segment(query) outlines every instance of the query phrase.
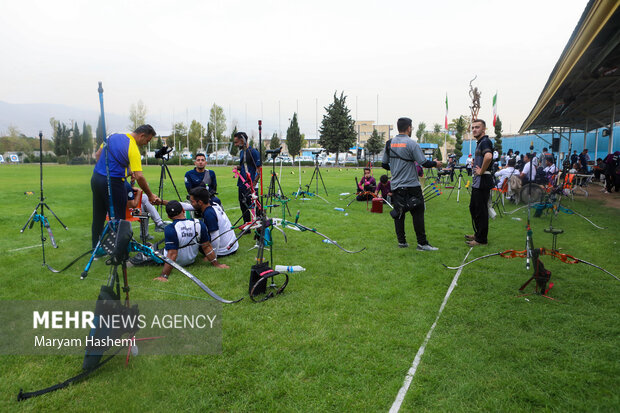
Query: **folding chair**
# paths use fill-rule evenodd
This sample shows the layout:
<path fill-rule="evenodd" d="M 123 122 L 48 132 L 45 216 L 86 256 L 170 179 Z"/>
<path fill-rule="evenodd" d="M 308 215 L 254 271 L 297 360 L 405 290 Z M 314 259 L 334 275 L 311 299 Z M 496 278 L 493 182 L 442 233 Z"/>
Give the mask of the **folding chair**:
<path fill-rule="evenodd" d="M 506 212 L 505 207 L 505 196 L 508 192 L 509 180 L 507 177 L 502 184 L 501 188 L 495 187 L 491 190 L 496 192 L 496 196 L 494 202 L 493 200 L 492 208 L 496 209 L 501 218 L 503 216 L 502 209 Z"/>

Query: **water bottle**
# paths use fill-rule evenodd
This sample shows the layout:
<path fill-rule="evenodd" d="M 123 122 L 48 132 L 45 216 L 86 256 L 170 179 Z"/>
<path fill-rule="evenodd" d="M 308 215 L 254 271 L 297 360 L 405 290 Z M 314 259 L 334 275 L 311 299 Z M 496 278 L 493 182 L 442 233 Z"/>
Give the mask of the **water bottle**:
<path fill-rule="evenodd" d="M 343 208 L 337 207 L 333 208 L 338 211 L 340 211 L 344 212 L 346 210 Z"/>
<path fill-rule="evenodd" d="M 323 239 L 322 242 L 328 244 L 333 244 L 334 242 L 330 240 L 326 239 Z"/>
<path fill-rule="evenodd" d="M 290 266 L 280 265 L 276 265 L 275 267 L 275 271 L 282 272 L 301 272 L 306 270 L 302 267 L 298 265 Z"/>

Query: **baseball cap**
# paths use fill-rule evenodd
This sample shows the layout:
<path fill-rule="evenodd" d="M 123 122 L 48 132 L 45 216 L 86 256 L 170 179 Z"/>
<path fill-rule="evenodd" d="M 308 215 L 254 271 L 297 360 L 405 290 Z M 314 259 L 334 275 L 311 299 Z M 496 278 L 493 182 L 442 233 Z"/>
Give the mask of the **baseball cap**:
<path fill-rule="evenodd" d="M 166 210 L 167 214 L 171 218 L 180 214 L 184 211 L 183 207 L 179 201 L 173 200 L 168 202 L 166 206 Z"/>

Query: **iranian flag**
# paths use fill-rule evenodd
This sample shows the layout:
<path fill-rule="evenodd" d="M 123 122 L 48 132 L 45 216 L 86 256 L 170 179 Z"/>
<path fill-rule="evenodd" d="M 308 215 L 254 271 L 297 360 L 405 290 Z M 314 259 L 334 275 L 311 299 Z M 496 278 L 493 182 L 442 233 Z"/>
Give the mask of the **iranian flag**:
<path fill-rule="evenodd" d="M 448 99 L 447 94 L 446 92 L 445 109 L 445 129 L 448 130 Z"/>
<path fill-rule="evenodd" d="M 497 116 L 497 91 L 493 98 L 493 125 L 495 128 Z"/>

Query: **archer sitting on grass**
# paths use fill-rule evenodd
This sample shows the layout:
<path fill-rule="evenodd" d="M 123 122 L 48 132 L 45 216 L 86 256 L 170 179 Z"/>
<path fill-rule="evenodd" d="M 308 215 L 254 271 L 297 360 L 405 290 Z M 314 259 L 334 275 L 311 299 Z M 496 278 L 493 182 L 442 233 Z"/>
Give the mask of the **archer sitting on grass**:
<path fill-rule="evenodd" d="M 200 247 L 205 256 L 203 260 L 211 263 L 214 267 L 226 269 L 228 266 L 217 261 L 217 256 L 215 251 L 210 244 L 210 239 L 208 231 L 204 223 L 200 221 L 196 222 L 185 218 L 185 212 L 180 202 L 176 201 L 169 201 L 166 206 L 166 211 L 169 217 L 173 222 L 164 229 L 166 257 L 182 266 L 186 266 L 194 263 Z M 172 270 L 172 265 L 165 263 L 160 276 L 153 279 L 155 280 L 166 282 Z"/>
<path fill-rule="evenodd" d="M 387 175 L 383 175 L 380 177 L 380 181 L 377 187 L 375 193 L 375 197 L 381 198 L 389 203 L 391 203 L 392 192 L 391 187 L 391 181 L 389 180 Z"/>
<path fill-rule="evenodd" d="M 357 195 L 356 199 L 359 201 L 363 201 L 372 200 L 377 186 L 375 178 L 372 176 L 370 168 L 364 168 L 364 174 L 357 186 Z"/>

